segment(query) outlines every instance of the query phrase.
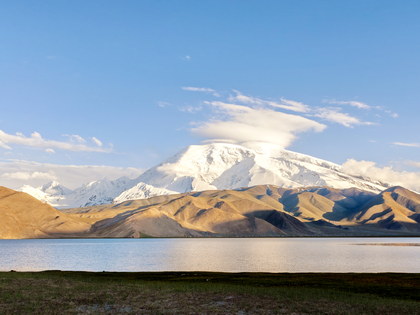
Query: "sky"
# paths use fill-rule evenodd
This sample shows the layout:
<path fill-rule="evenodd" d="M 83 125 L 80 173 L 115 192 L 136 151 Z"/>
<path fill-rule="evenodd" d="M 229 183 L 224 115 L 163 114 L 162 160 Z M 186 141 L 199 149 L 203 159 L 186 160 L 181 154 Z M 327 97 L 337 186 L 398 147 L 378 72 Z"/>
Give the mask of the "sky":
<path fill-rule="evenodd" d="M 23 184 L 40 185 L 51 180 L 57 180 L 72 188 L 89 181 L 101 178 L 136 177 L 141 171 L 157 164 L 189 145 L 217 139 L 241 144 L 249 140 L 271 142 L 288 149 L 344 165 L 349 171 L 382 179 L 410 180 L 407 185 L 420 182 L 420 1 L 371 1 L 369 0 L 339 1 L 322 0 L 274 1 L 206 1 L 93 1 L 46 1 L 1 1 L 0 8 L 0 184 L 16 189 Z"/>

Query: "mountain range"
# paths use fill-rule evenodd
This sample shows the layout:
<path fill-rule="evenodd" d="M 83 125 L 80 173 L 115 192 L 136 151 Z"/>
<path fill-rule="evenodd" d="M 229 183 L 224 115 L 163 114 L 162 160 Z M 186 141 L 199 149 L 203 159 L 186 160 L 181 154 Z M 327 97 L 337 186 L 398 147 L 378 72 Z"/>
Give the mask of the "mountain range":
<path fill-rule="evenodd" d="M 258 185 L 239 189 L 209 190 L 157 196 L 152 198 L 126 201 L 116 204 L 108 204 L 79 208 L 58 210 L 25 193 L 0 187 L 0 238 L 112 237 L 210 237 L 295 236 L 420 236 L 420 195 L 401 187 L 391 187 L 379 193 L 375 193 L 357 188 L 338 189 L 327 187 L 284 188 L 272 185 Z"/>
<path fill-rule="evenodd" d="M 391 186 L 387 183 L 383 183 L 345 173 L 340 165 L 302 154 L 286 150 L 274 145 L 262 143 L 253 143 L 246 146 L 226 143 L 211 143 L 202 145 L 192 145 L 162 163 L 147 170 L 136 179 L 122 178 L 115 180 L 109 180 L 105 179 L 92 182 L 73 190 L 67 188 L 57 182 L 51 182 L 40 187 L 24 186 L 19 189 L 57 208 L 70 208 L 122 202 L 128 200 L 150 198 L 150 197 L 195 191 L 233 189 L 258 185 L 275 185 L 285 188 L 292 188 L 312 186 L 326 186 L 339 189 L 354 187 L 363 190 L 377 193 Z"/>

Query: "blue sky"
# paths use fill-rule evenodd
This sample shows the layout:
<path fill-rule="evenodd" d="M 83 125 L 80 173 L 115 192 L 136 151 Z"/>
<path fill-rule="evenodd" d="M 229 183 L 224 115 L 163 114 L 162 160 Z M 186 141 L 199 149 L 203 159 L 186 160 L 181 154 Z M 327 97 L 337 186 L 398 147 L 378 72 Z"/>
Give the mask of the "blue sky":
<path fill-rule="evenodd" d="M 396 171 L 420 172 L 420 126 L 419 122 L 420 75 L 420 1 L 158 1 L 74 1 L 1 1 L 0 13 L 0 172 L 7 173 L 8 163 L 24 160 L 39 163 L 69 165 L 106 165 L 112 167 L 146 168 L 156 164 L 189 144 L 196 144 L 207 138 L 229 138 L 229 123 L 240 123 L 247 135 L 248 118 L 225 104 L 252 108 L 250 115 L 277 117 L 281 130 L 261 125 L 261 139 L 268 140 L 266 134 L 278 133 L 279 143 L 291 150 L 312 155 L 341 164 L 349 159 L 372 161 L 379 167 L 391 166 Z M 296 101 L 307 109 L 297 112 Z M 269 112 L 291 115 L 286 117 Z"/>

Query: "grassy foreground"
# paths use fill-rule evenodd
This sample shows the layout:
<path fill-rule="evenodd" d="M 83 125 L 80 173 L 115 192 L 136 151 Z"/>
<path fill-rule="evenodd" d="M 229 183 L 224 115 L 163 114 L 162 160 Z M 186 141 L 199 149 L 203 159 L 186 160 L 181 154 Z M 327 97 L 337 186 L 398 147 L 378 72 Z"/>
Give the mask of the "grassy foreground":
<path fill-rule="evenodd" d="M 420 314 L 420 274 L 329 274 L 325 273 L 291 274 L 245 273 L 236 274 L 191 272 L 135 273 L 102 273 L 48 271 L 44 272 L 0 272 L 0 314 L 25 313 L 54 314 L 100 313 L 165 314 L 169 313 L 188 314 L 350 314 Z"/>

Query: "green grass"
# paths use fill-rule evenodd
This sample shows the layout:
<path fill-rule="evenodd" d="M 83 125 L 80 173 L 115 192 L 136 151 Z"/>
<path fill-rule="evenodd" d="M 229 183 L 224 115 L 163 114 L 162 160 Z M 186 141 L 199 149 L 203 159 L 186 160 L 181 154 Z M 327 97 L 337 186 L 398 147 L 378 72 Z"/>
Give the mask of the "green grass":
<path fill-rule="evenodd" d="M 0 314 L 21 314 L 26 313 L 49 314 L 105 313 L 150 314 L 321 314 L 420 314 L 420 274 L 293 274 L 244 273 L 240 274 L 190 272 L 140 273 L 99 273 L 47 271 L 49 272 L 30 273 L 10 272 L 0 273 Z"/>

